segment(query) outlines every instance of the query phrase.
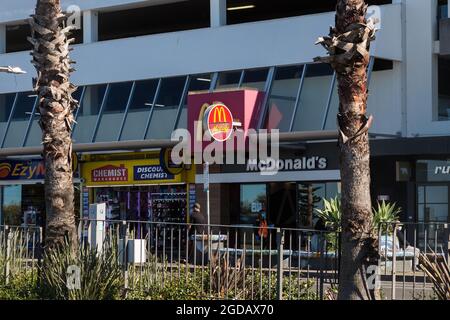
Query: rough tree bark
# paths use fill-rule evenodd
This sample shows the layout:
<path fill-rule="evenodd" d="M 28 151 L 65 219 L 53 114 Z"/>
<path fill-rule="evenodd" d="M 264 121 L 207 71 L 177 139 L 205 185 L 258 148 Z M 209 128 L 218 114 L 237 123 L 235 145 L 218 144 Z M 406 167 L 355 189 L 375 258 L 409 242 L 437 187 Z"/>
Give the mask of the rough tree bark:
<path fill-rule="evenodd" d="M 366 270 L 369 265 L 376 264 L 377 254 L 377 236 L 372 227 L 372 216 L 370 190 L 370 155 L 368 130 L 372 121 L 372 117 L 366 118 L 366 112 L 368 92 L 367 83 L 367 68 L 370 57 L 370 42 L 374 39 L 375 33 L 373 21 L 366 21 L 367 6 L 363 0 L 338 0 L 336 10 L 335 27 L 331 28 L 329 37 L 319 38 L 318 42 L 327 49 L 329 56 L 315 59 L 318 61 L 330 63 L 337 74 L 339 101 L 339 111 L 337 117 L 339 133 L 340 165 L 342 188 L 342 194 L 341 198 L 342 214 L 341 258 L 338 299 L 347 300 L 367 300 L 372 298 L 371 289 L 366 281 Z"/>
<path fill-rule="evenodd" d="M 72 143 L 71 136 L 72 126 L 74 122 L 73 112 L 79 103 L 71 97 L 76 88 L 69 80 L 70 74 L 74 71 L 71 66 L 72 62 L 69 57 L 69 44 L 74 41 L 68 38 L 68 34 L 73 27 L 65 27 L 66 15 L 61 12 L 60 0 L 37 0 L 36 11 L 30 20 L 32 35 L 29 39 L 33 46 L 32 57 L 32 63 L 37 71 L 37 78 L 33 79 L 34 90 L 38 94 L 40 118 L 39 123 L 42 130 L 43 155 L 46 170 L 45 179 L 46 220 L 45 237 L 45 245 L 47 249 L 63 244 L 66 239 L 76 246 L 77 242 L 77 232 L 74 214 L 74 194 L 72 164 Z"/>

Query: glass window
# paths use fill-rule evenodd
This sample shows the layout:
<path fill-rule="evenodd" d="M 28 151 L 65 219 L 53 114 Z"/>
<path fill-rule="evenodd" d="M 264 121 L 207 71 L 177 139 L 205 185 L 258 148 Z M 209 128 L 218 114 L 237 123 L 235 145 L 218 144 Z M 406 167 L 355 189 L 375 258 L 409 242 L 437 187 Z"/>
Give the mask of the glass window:
<path fill-rule="evenodd" d="M 446 121 L 450 120 L 450 84 L 449 86 L 450 80 L 450 58 L 439 57 L 438 60 L 438 111 L 437 120 L 442 121 Z"/>
<path fill-rule="evenodd" d="M 247 225 L 256 226 L 256 220 L 261 210 L 266 210 L 267 193 L 267 189 L 266 184 L 245 184 L 241 185 L 240 198 L 240 206 L 241 210 L 240 215 L 240 223 Z"/>
<path fill-rule="evenodd" d="M 433 223 L 440 222 L 449 222 L 449 208 L 448 204 L 449 192 L 448 185 L 418 185 L 418 201 L 417 205 L 418 215 L 418 222 L 425 224 L 419 225 L 418 236 L 418 247 L 429 249 L 429 245 L 435 250 L 438 248 L 445 247 L 448 236 L 442 226 Z"/>
<path fill-rule="evenodd" d="M 239 71 L 234 71 L 220 72 L 219 74 L 218 81 L 216 87 L 216 89 L 225 89 L 227 88 L 238 87 L 242 72 L 241 70 L 237 70 Z"/>
<path fill-rule="evenodd" d="M 31 92 L 26 92 L 22 93 L 19 93 L 18 98 L 12 118 L 12 121 L 19 120 L 25 120 L 29 119 L 32 110 L 37 97 L 35 93 Z"/>
<path fill-rule="evenodd" d="M 181 99 L 186 80 L 186 77 L 182 77 L 168 78 L 162 80 L 160 91 L 155 104 L 153 107 L 153 113 L 146 139 L 170 139 L 175 123 L 176 117 Z"/>
<path fill-rule="evenodd" d="M 212 76 L 211 74 L 202 74 L 198 75 L 192 75 L 190 78 L 190 82 L 188 92 L 204 91 L 208 91 L 210 89 Z M 187 128 L 187 100 L 185 96 L 185 98 L 184 105 L 177 126 L 177 128 Z"/>
<path fill-rule="evenodd" d="M 9 94 L 4 94 L 0 95 L 0 122 L 7 122 L 9 118 L 14 101 L 16 94 L 17 93 L 11 93 Z"/>
<path fill-rule="evenodd" d="M 91 142 L 93 132 L 97 119 L 98 114 L 105 94 L 106 88 L 105 83 L 100 85 L 95 85 L 86 87 L 83 100 L 80 103 L 80 108 L 78 112 L 77 124 L 76 125 L 73 134 L 73 138 L 76 143 L 84 143 Z"/>
<path fill-rule="evenodd" d="M 449 210 L 448 209 L 448 195 L 449 191 L 447 185 L 423 185 L 418 187 L 418 217 L 420 222 L 447 222 Z"/>
<path fill-rule="evenodd" d="M 105 142 L 110 141 L 116 141 L 123 118 L 123 114 L 130 96 L 132 86 L 132 82 L 126 82 L 124 83 L 118 83 L 110 84 L 110 86 L 107 97 L 105 99 L 103 113 L 102 113 L 95 141 Z"/>
<path fill-rule="evenodd" d="M 278 129 L 281 131 L 289 131 L 291 121 L 293 114 L 301 77 L 303 70 L 303 66 L 290 66 L 288 67 L 280 67 L 276 69 L 276 71 L 269 100 L 268 115 L 266 118 L 266 129 Z"/>
<path fill-rule="evenodd" d="M 134 92 L 122 133 L 121 140 L 138 140 L 143 138 L 145 128 L 153 101 L 159 80 L 157 79 L 153 80 L 136 81 Z"/>
<path fill-rule="evenodd" d="M 0 139 L 2 139 L 5 133 L 7 123 L 10 116 L 14 101 L 16 95 L 15 93 L 11 93 L 9 94 L 4 94 L 0 95 Z"/>
<path fill-rule="evenodd" d="M 16 105 L 13 112 L 10 126 L 6 135 L 4 147 L 17 147 L 22 146 L 23 141 L 28 125 L 31 114 L 34 104 L 36 100 L 36 94 L 29 92 L 23 92 L 18 94 Z"/>
<path fill-rule="evenodd" d="M 8 53 L 12 52 L 25 51 L 32 50 L 32 45 L 26 38 L 31 36 L 31 31 L 30 26 L 27 22 L 26 24 L 10 25 L 6 26 L 6 52 Z"/>
<path fill-rule="evenodd" d="M 273 2 L 265 0 L 227 0 L 227 20 L 228 24 L 233 24 L 257 21 L 282 18 L 335 11 L 336 1 L 324 0 L 306 1 L 278 0 L 275 6 Z M 376 5 L 390 4 L 393 0 L 370 0 L 366 1 L 369 5 L 377 4 Z"/>
<path fill-rule="evenodd" d="M 328 200 L 340 196 L 341 192 L 341 182 L 327 182 L 325 183 L 298 183 L 298 190 L 297 198 L 298 202 L 298 227 L 313 227 L 317 221 L 316 217 L 315 210 L 323 208 L 323 198 Z"/>
<path fill-rule="evenodd" d="M 448 18 L 448 4 L 447 0 L 439 0 L 438 3 L 438 20 Z"/>
<path fill-rule="evenodd" d="M 196 0 L 194 1 L 172 1 L 173 3 L 149 6 L 118 11 L 102 12 L 99 13 L 99 41 L 154 34 L 202 28 L 206 28 L 210 26 L 210 11 L 209 0 Z"/>
<path fill-rule="evenodd" d="M 257 89 L 261 91 L 265 90 L 265 86 L 268 74 L 268 70 L 266 67 L 265 69 L 261 69 L 245 70 L 242 86 L 242 87 L 246 88 L 250 88 Z"/>
<path fill-rule="evenodd" d="M 0 224 L 4 224 L 17 226 L 21 225 L 22 211 L 22 185 L 11 185 L 9 186 L 2 186 L 2 206 Z"/>
<path fill-rule="evenodd" d="M 294 122 L 294 126 L 293 131 L 298 131 L 321 130 L 325 110 L 332 79 L 333 71 L 330 65 L 326 64 L 309 64 L 307 68 L 306 72 L 298 109 Z"/>

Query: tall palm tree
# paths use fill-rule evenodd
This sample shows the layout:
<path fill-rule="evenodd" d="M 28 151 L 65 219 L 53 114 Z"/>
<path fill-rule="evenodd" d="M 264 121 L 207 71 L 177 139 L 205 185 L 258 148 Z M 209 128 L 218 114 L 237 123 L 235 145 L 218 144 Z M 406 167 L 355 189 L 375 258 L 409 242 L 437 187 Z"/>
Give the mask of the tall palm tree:
<path fill-rule="evenodd" d="M 329 37 L 319 38 L 318 42 L 327 49 L 329 56 L 315 60 L 330 63 L 337 75 L 339 100 L 339 111 L 337 116 L 339 133 L 340 165 L 342 188 L 341 204 L 342 212 L 341 263 L 340 270 L 338 299 L 351 300 L 371 299 L 371 295 L 367 281 L 366 268 L 371 264 L 376 264 L 377 254 L 377 237 L 372 227 L 372 221 L 370 187 L 370 159 L 368 130 L 372 121 L 372 117 L 367 118 L 366 114 L 368 91 L 367 84 L 367 69 L 370 57 L 370 41 L 374 39 L 375 31 L 372 23 L 366 21 L 367 6 L 364 0 L 337 0 L 335 27 L 331 28 Z"/>
<path fill-rule="evenodd" d="M 69 57 L 69 46 L 72 41 L 67 38 L 72 27 L 65 26 L 66 15 L 61 12 L 60 0 L 37 0 L 35 13 L 30 20 L 32 35 L 29 41 L 33 44 L 32 62 L 37 71 L 37 78 L 33 79 L 34 90 L 38 93 L 40 117 L 39 123 L 42 130 L 43 155 L 46 170 L 45 179 L 46 220 L 45 237 L 46 249 L 62 244 L 66 238 L 76 246 L 77 236 L 74 212 L 74 194 L 72 164 L 72 143 L 71 136 L 72 126 L 74 122 L 73 112 L 79 103 L 71 97 L 76 88 L 69 80 L 70 74 L 74 71 L 71 66 L 72 62 Z"/>

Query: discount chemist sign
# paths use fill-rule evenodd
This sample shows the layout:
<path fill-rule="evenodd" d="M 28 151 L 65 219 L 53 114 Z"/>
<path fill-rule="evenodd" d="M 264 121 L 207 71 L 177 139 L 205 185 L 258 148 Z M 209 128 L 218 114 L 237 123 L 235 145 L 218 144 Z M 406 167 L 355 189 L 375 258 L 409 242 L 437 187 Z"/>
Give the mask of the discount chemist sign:
<path fill-rule="evenodd" d="M 160 163 L 158 159 L 144 159 L 140 160 L 125 160 L 103 161 L 87 162 L 82 165 L 82 176 L 86 185 L 89 186 L 100 186 L 138 184 L 178 183 L 183 182 L 183 175 L 181 174 L 175 175 L 167 172 Z"/>

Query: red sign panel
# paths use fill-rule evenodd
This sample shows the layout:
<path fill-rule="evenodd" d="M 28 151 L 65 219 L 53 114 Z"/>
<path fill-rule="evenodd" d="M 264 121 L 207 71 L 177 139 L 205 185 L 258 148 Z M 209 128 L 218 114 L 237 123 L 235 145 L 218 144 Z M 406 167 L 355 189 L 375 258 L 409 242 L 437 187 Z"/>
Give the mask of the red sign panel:
<path fill-rule="evenodd" d="M 210 106 L 205 113 L 205 116 L 207 123 L 208 130 L 214 140 L 221 142 L 228 140 L 233 132 L 233 123 L 234 119 L 232 114 L 228 107 L 221 103 L 217 103 Z"/>
<path fill-rule="evenodd" d="M 128 169 L 122 164 L 119 166 L 109 165 L 98 168 L 91 171 L 91 178 L 93 182 L 112 182 L 121 181 L 128 182 Z"/>

